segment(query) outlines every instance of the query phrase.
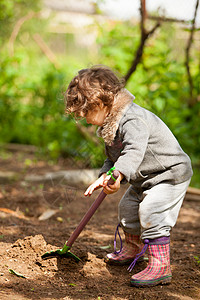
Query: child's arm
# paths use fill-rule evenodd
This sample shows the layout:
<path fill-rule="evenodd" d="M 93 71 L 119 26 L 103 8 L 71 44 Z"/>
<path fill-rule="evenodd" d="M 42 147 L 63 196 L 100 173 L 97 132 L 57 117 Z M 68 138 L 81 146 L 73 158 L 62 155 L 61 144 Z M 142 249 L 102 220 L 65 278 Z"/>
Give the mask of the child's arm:
<path fill-rule="evenodd" d="M 120 183 L 124 176 L 120 173 L 119 177 L 117 179 L 113 185 L 107 186 L 107 183 L 110 177 L 110 176 L 105 173 L 103 174 L 102 174 L 100 178 L 96 180 L 93 184 L 89 186 L 84 194 L 86 196 L 91 196 L 93 192 L 94 191 L 102 187 L 104 187 L 104 191 L 106 194 L 110 194 L 114 193 L 118 191 L 120 187 Z"/>

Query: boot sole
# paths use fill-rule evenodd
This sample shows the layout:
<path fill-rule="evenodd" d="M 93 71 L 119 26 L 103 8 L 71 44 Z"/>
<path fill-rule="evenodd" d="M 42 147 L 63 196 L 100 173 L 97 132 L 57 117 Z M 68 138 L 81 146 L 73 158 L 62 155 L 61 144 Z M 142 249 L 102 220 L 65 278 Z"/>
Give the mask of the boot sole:
<path fill-rule="evenodd" d="M 169 276 L 165 276 L 154 280 L 131 280 L 131 284 L 132 286 L 141 287 L 148 287 L 148 286 L 150 287 L 155 286 L 161 284 L 169 284 L 171 282 L 172 276 L 173 275 L 167 275 Z"/>
<path fill-rule="evenodd" d="M 119 265 L 117 266 L 121 265 L 119 266 L 127 265 L 131 264 L 133 262 L 134 258 L 126 260 L 120 261 L 116 260 L 112 260 L 108 258 L 104 258 L 105 263 L 109 264 L 110 265 Z M 140 257 L 137 261 L 137 262 L 141 262 L 146 261 L 146 258 L 144 257 Z"/>

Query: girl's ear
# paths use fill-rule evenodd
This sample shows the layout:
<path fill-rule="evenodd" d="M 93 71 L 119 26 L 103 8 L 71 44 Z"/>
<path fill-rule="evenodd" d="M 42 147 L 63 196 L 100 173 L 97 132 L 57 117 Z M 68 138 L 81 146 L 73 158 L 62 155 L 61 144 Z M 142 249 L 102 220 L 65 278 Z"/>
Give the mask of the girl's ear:
<path fill-rule="evenodd" d="M 99 106 L 101 110 L 102 109 L 104 108 L 104 105 L 102 101 L 100 100 L 99 99 L 98 106 Z"/>

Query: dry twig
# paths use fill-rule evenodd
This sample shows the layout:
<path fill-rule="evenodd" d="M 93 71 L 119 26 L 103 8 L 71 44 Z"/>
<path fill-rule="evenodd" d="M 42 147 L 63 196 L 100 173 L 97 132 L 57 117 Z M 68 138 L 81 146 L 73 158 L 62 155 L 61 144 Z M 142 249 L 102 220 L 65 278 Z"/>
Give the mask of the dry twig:
<path fill-rule="evenodd" d="M 28 14 L 18 20 L 13 30 L 8 43 L 9 55 L 12 56 L 14 55 L 14 44 L 18 34 L 23 24 L 27 21 L 33 18 L 34 17 L 40 16 L 39 15 L 39 13 L 36 13 L 32 11 L 31 10 Z"/>
<path fill-rule="evenodd" d="M 57 70 L 58 69 L 60 68 L 59 64 L 55 55 L 39 34 L 37 33 L 38 34 L 34 34 L 33 37 L 35 41 L 38 45 L 42 51 L 48 59 L 54 66 Z"/>
<path fill-rule="evenodd" d="M 92 141 L 96 146 L 99 146 L 100 145 L 100 141 L 95 135 L 93 131 L 92 133 L 87 130 L 89 129 L 85 127 L 80 124 L 81 123 L 76 122 L 77 129 L 78 129 L 80 133 L 84 136 L 86 140 Z"/>
<path fill-rule="evenodd" d="M 141 21 L 140 25 L 141 29 L 141 34 L 140 43 L 136 52 L 135 58 L 134 59 L 132 63 L 130 68 L 124 78 L 125 78 L 126 83 L 127 82 L 132 74 L 136 70 L 137 66 L 140 62 L 142 58 L 143 53 L 145 44 L 149 37 L 151 37 L 160 25 L 160 21 L 157 22 L 153 28 L 149 31 L 148 32 L 145 28 L 145 22 L 147 17 L 146 6 L 146 0 L 140 0 L 141 5 L 140 9 L 141 13 Z"/>

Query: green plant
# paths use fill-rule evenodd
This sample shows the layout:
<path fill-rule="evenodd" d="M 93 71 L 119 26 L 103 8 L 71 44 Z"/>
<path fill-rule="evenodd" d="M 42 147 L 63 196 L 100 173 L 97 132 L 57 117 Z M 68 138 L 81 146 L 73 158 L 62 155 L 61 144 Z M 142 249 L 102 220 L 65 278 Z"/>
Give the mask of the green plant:
<path fill-rule="evenodd" d="M 24 0 L 10 1 L 2 0 L 0 6 L 0 23 L 1 27 L 0 38 L 1 47 L 0 54 L 0 142 L 5 143 L 9 142 L 31 144 L 38 146 L 41 152 L 55 161 L 60 155 L 71 157 L 79 164 L 89 167 L 100 167 L 105 157 L 103 143 L 96 144 L 92 138 L 86 138 L 72 118 L 64 115 L 64 104 L 63 93 L 68 83 L 78 70 L 85 67 L 92 62 L 86 51 L 75 46 L 75 40 L 73 34 L 67 34 L 63 39 L 70 51 L 58 55 L 59 68 L 55 68 L 43 53 L 33 39 L 34 33 L 39 32 L 43 39 L 49 44 L 56 36 L 45 31 L 47 21 L 37 19 L 34 17 L 23 24 L 17 36 L 14 46 L 14 55 L 9 57 L 7 53 L 7 43 L 18 19 L 30 13 L 30 3 L 33 11 L 37 12 L 40 7 L 40 1 L 29 2 Z M 179 141 L 182 147 L 192 160 L 194 171 L 194 175 L 192 179 L 192 185 L 200 188 L 200 158 L 199 154 L 200 142 L 200 129 L 198 125 L 200 116 L 200 101 L 195 101 L 191 104 L 189 97 L 189 90 L 184 62 L 184 51 L 185 43 L 177 39 L 179 29 L 166 23 L 161 28 L 156 35 L 148 41 L 144 51 L 142 63 L 138 65 L 137 69 L 126 86 L 136 97 L 136 102 L 157 114 L 168 125 Z M 139 26 L 127 21 L 123 22 L 109 21 L 99 26 L 99 31 L 97 42 L 99 49 L 98 55 L 93 59 L 99 63 L 105 64 L 125 75 L 130 66 L 139 42 Z M 194 93 L 196 100 L 199 92 L 199 75 L 197 50 L 193 48 L 192 74 L 194 82 Z M 89 126 L 83 122 L 81 126 Z"/>
<path fill-rule="evenodd" d="M 150 110 L 159 116 L 168 126 L 177 138 L 182 148 L 190 157 L 192 161 L 194 172 L 194 176 L 192 179 L 192 185 L 199 187 L 200 177 L 199 169 L 200 163 L 200 157 L 199 153 L 200 143 L 200 127 L 198 126 L 200 115 L 200 103 L 197 97 L 199 90 L 199 80 L 198 59 L 197 50 L 194 49 L 192 67 L 194 83 L 194 95 L 196 95 L 196 100 L 191 103 L 189 88 L 185 66 L 185 60 L 184 53 L 185 41 L 177 43 L 177 36 L 180 29 L 169 24 L 163 25 L 157 35 L 149 40 L 144 50 L 142 61 L 137 67 L 126 87 L 136 96 L 136 103 Z M 139 27 L 129 22 L 108 23 L 100 28 L 99 37 L 97 41 L 100 45 L 99 49 L 101 61 L 125 75 L 131 64 L 139 41 Z"/>
<path fill-rule="evenodd" d="M 194 258 L 198 265 L 200 265 L 200 256 L 194 256 Z"/>

